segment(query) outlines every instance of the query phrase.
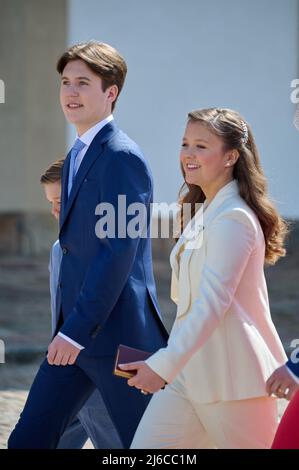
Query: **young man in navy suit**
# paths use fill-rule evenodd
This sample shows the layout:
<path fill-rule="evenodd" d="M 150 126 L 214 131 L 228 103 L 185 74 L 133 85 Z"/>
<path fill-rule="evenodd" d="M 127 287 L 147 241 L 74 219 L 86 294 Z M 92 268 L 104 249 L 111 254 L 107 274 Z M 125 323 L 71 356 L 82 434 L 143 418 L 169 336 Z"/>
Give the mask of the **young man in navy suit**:
<path fill-rule="evenodd" d="M 166 345 L 167 333 L 161 320 L 158 308 L 152 266 L 150 232 L 150 206 L 153 195 L 152 177 L 148 166 L 138 146 L 116 126 L 112 113 L 118 96 L 123 86 L 127 69 L 125 61 L 114 48 L 106 44 L 93 41 L 71 47 L 59 59 L 57 69 L 61 76 L 60 100 L 63 111 L 68 121 L 76 126 L 77 138 L 63 166 L 59 240 L 63 251 L 56 305 L 60 314 L 56 331 L 48 348 L 48 353 L 35 378 L 22 414 L 8 441 L 8 448 L 56 448 L 61 435 L 95 389 L 99 390 L 125 448 L 129 446 L 150 396 L 145 392 L 129 387 L 126 380 L 115 377 L 112 373 L 117 346 L 123 344 L 153 352 Z M 115 211 L 115 218 L 106 234 L 98 229 L 102 213 L 101 207 L 112 207 Z M 119 221 L 124 221 L 127 229 L 134 224 L 136 202 L 144 211 L 143 222 L 139 217 L 139 231 L 130 234 Z M 119 196 L 126 200 L 126 208 L 119 206 Z"/>
<path fill-rule="evenodd" d="M 101 395 L 98 390 L 95 390 L 88 399 L 73 422 L 68 425 L 60 439 L 57 448 L 60 449 L 82 449 L 89 437 L 95 449 L 114 449 L 123 447 L 118 434 L 111 420 Z M 51 212 L 55 219 L 59 220 L 61 200 L 61 176 L 64 159 L 60 159 L 50 165 L 42 175 L 40 181 L 42 185 L 47 199 L 51 205 Z M 60 267 L 62 256 L 62 252 L 58 239 L 53 244 L 50 254 L 49 266 L 51 309 L 51 319 L 52 335 L 56 331 L 57 321 L 59 316 L 56 312 L 56 295 L 58 286 Z"/>

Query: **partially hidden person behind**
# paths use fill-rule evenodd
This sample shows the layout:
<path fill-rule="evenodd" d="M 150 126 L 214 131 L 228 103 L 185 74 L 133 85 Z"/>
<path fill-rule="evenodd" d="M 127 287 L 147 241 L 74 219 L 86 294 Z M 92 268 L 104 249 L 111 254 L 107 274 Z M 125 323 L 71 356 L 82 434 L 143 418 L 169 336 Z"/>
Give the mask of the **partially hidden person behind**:
<path fill-rule="evenodd" d="M 235 111 L 224 108 L 210 108 L 189 112 L 180 154 L 181 167 L 185 183 L 182 189 L 180 201 L 183 231 L 171 253 L 172 279 L 171 297 L 177 304 L 177 313 L 167 346 L 159 350 L 147 360 L 123 366 L 124 370 L 137 369 L 137 374 L 127 382 L 150 393 L 155 393 L 143 416 L 132 443 L 132 448 L 270 448 L 278 424 L 277 399 L 267 395 L 265 383 L 274 370 L 285 362 L 286 356 L 282 344 L 271 319 L 263 263 L 274 264 L 280 257 L 285 255 L 284 242 L 287 227 L 268 197 L 266 181 L 252 132 L 247 122 Z M 184 210 L 191 204 L 192 219 L 185 223 Z"/>
<path fill-rule="evenodd" d="M 298 425 L 299 411 L 299 361 L 297 356 L 295 353 L 295 359 L 291 358 L 282 366 L 275 370 L 268 380 L 267 383 L 267 388 L 269 395 L 273 394 L 280 398 L 285 398 L 291 401 L 285 410 L 280 422 L 271 447 L 273 449 L 299 449 L 299 429 Z"/>
<path fill-rule="evenodd" d="M 284 413 L 281 420 L 272 444 L 272 449 L 299 449 L 299 428 L 298 424 L 299 412 L 299 358 L 298 341 L 297 346 L 286 363 L 273 372 L 267 382 L 267 388 L 269 395 L 274 394 L 280 398 L 286 398 L 287 400 L 291 400 Z M 294 117 L 294 125 L 297 130 L 299 130 L 299 105 L 297 105 Z"/>
<path fill-rule="evenodd" d="M 95 449 L 107 449 L 122 448 L 122 444 L 108 413 L 100 393 L 96 389 L 79 412 L 75 419 L 66 429 L 60 439 L 57 448 L 60 449 L 79 449 L 83 447 L 89 437 Z M 64 159 L 60 159 L 51 164 L 41 176 L 40 181 L 44 190 L 47 199 L 51 205 L 51 212 L 55 219 L 59 220 L 61 200 L 61 176 Z M 56 298 L 61 260 L 63 255 L 60 245 L 59 240 L 55 240 L 50 253 L 49 270 L 51 309 L 51 328 L 53 336 L 57 327 L 58 315 L 56 308 Z"/>
<path fill-rule="evenodd" d="M 22 414 L 8 441 L 8 448 L 56 448 L 61 436 L 95 389 L 99 391 L 124 448 L 129 447 L 138 424 L 150 398 L 139 390 L 128 387 L 126 381 L 112 374 L 118 344 L 123 344 L 148 351 L 154 351 L 166 345 L 168 335 L 160 317 L 153 274 L 150 234 L 151 203 L 153 196 L 153 182 L 149 166 L 137 144 L 118 128 L 112 113 L 126 77 L 127 67 L 124 59 L 111 45 L 94 41 L 73 45 L 58 59 L 57 70 L 61 77 L 60 102 L 67 121 L 76 126 L 77 138 L 63 165 L 59 240 L 63 255 L 59 275 L 56 305 L 59 316 L 54 336 L 48 348 L 48 353 L 35 378 Z M 133 231 L 136 204 L 143 208 L 142 221 L 139 217 L 139 228 Z M 110 217 L 108 229 L 107 211 Z"/>

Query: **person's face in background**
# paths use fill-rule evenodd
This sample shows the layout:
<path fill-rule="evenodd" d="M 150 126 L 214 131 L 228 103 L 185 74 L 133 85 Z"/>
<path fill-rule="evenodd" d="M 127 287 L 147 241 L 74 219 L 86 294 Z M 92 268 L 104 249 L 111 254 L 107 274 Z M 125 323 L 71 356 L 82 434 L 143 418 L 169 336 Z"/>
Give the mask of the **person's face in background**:
<path fill-rule="evenodd" d="M 51 211 L 52 215 L 57 219 L 55 220 L 59 220 L 60 211 L 61 197 L 61 182 L 59 181 L 54 183 L 49 183 L 43 184 L 44 189 L 45 193 L 47 199 L 51 205 Z"/>

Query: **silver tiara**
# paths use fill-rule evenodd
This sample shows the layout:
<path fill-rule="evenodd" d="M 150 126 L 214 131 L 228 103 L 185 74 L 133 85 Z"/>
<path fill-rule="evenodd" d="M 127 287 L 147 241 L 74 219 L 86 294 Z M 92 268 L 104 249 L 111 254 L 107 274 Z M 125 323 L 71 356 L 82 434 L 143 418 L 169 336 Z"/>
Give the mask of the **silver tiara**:
<path fill-rule="evenodd" d="M 243 130 L 243 135 L 241 139 L 242 143 L 245 145 L 247 144 L 248 140 L 248 129 L 246 123 L 242 120 L 240 121 L 241 125 L 241 126 Z"/>

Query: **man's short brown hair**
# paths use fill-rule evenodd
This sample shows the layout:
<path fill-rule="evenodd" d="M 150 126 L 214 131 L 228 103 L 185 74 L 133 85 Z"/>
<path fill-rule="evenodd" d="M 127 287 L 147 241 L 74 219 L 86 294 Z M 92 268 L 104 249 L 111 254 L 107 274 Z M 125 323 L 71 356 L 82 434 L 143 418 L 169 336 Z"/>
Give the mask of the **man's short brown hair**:
<path fill-rule="evenodd" d="M 118 97 L 122 89 L 125 79 L 127 71 L 127 66 L 125 61 L 115 48 L 107 44 L 95 41 L 88 41 L 90 42 L 76 44 L 70 47 L 66 52 L 62 54 L 57 63 L 57 72 L 62 75 L 64 69 L 68 62 L 75 60 L 81 60 L 85 62 L 88 67 L 102 79 L 103 91 L 105 91 L 109 86 L 116 85 L 118 89 Z M 112 110 L 114 109 L 117 98 L 112 104 Z"/>
<path fill-rule="evenodd" d="M 43 184 L 47 184 L 52 183 L 61 182 L 62 170 L 63 165 L 64 163 L 64 159 L 60 159 L 50 165 L 46 170 L 41 176 L 40 179 L 40 183 Z"/>

